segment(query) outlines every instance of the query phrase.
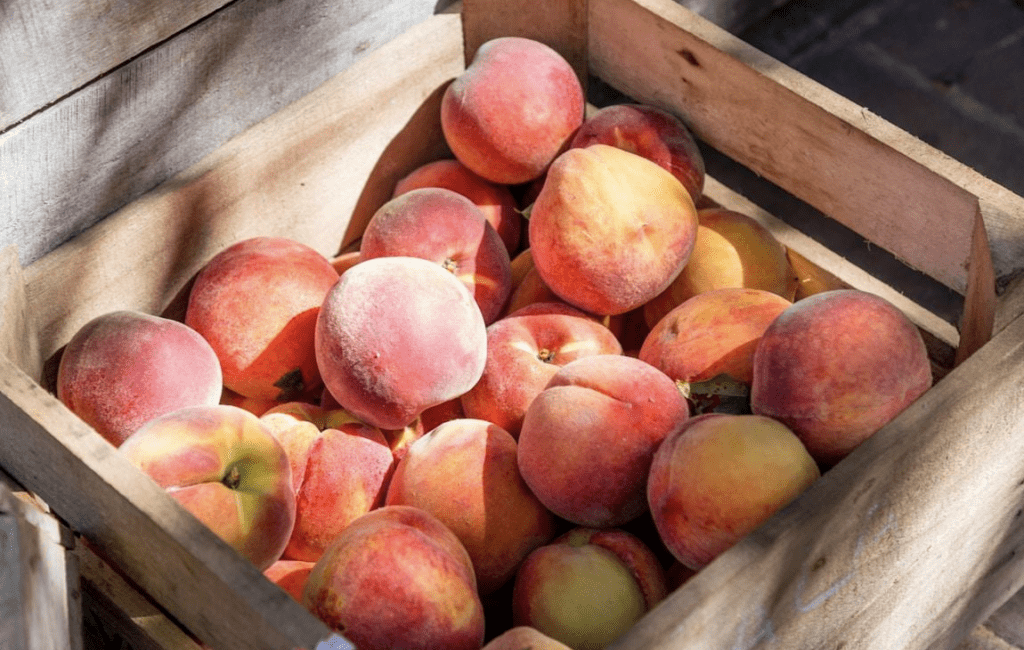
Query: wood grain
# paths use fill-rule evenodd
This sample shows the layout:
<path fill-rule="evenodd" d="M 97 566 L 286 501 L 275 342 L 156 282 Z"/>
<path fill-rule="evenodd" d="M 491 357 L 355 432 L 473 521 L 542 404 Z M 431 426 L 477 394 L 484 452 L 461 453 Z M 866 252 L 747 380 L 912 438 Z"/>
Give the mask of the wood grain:
<path fill-rule="evenodd" d="M 588 0 L 565 0 L 558 2 L 539 3 L 534 0 L 463 0 L 461 10 L 463 22 L 465 61 L 468 66 L 479 46 L 488 40 L 500 36 L 519 36 L 539 41 L 548 45 L 560 53 L 572 65 L 585 89 L 588 78 Z"/>
<path fill-rule="evenodd" d="M 216 146 L 301 97 L 408 28 L 433 14 L 436 0 L 381 3 L 374 0 L 335 2 L 328 0 L 237 0 L 155 49 L 151 49 L 4 132 L 0 132 L 0 159 L 5 199 L 0 202 L 0 248 L 17 244 L 21 262 L 26 265 L 211 152 Z M 57 4 L 22 1 L 17 7 Z M 24 79 L 26 72 L 20 70 L 5 79 Z M 116 3 L 144 7 L 155 3 Z M 43 44 L 38 50 L 48 52 L 55 46 Z"/>
<path fill-rule="evenodd" d="M 225 5 L 228 0 L 186 0 L 170 3 L 153 0 L 115 4 L 107 0 L 88 0 L 71 3 L 38 2 L 33 0 L 6 0 L 0 7 L 0 132 L 56 100 L 76 90 Z"/>
<path fill-rule="evenodd" d="M 980 203 L 999 279 L 1013 276 L 1022 267 L 1024 236 L 1017 227 L 1024 213 L 1024 200 L 863 109 L 668 0 L 590 0 L 591 71 L 632 98 L 666 107 L 685 119 L 701 139 L 889 251 L 907 263 L 963 294 L 967 286 L 966 262 L 971 258 L 976 196 Z M 648 37 L 644 47 L 636 47 L 637 33 Z"/>

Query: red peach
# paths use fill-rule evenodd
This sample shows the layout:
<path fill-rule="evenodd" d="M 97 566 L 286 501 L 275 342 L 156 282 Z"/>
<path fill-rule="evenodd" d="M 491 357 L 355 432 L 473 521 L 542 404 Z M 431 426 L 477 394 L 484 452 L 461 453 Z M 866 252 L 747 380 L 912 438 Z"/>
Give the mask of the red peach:
<path fill-rule="evenodd" d="M 214 350 L 200 334 L 180 322 L 140 312 L 123 310 L 103 314 L 86 323 L 73 336 L 65 348 L 59 362 L 56 384 L 56 395 L 67 407 L 116 447 L 148 420 L 185 407 L 218 404 L 222 389 L 221 369 Z"/>
<path fill-rule="evenodd" d="M 314 405 L 291 403 L 270 410 L 261 417 L 284 448 L 291 463 L 296 504 L 295 526 L 282 557 L 295 560 L 316 561 L 336 536 L 355 519 L 382 505 L 394 463 L 394 457 L 384 434 L 378 429 L 360 422 L 342 410 L 327 411 Z"/>
<path fill-rule="evenodd" d="M 233 406 L 215 405 L 180 409 L 149 421 L 125 440 L 118 451 L 163 488 L 187 510 L 262 571 L 279 559 L 290 537 L 295 519 L 295 501 L 289 461 L 285 451 L 267 427 L 253 414 Z"/>
<path fill-rule="evenodd" d="M 441 103 L 441 125 L 447 143 L 457 159 L 474 172 L 492 182 L 509 185 L 524 183 L 540 176 L 556 156 L 565 149 L 576 130 L 583 123 L 585 102 L 582 86 L 572 67 L 558 52 L 538 41 L 517 37 L 501 37 L 486 42 L 479 47 L 470 64 L 446 89 Z"/>
<path fill-rule="evenodd" d="M 329 627 L 342 633 L 361 650 L 382 650 L 396 648 L 411 650 L 480 650 L 484 639 L 484 614 L 469 556 L 453 533 L 432 515 L 420 509 L 407 506 L 384 506 L 357 519 L 339 535 L 312 569 L 303 592 L 302 603 Z"/>
<path fill-rule="evenodd" d="M 255 237 L 229 246 L 210 259 L 199 272 L 189 294 L 185 322 L 210 342 L 220 360 L 225 386 L 242 396 L 288 401 L 317 388 L 321 382 L 314 351 L 314 329 L 319 308 L 329 290 L 338 280 L 338 275 L 328 259 L 309 246 L 281 237 Z"/>
<path fill-rule="evenodd" d="M 473 563 L 479 591 L 483 595 L 491 593 L 506 583 L 529 552 L 554 538 L 556 533 L 555 518 L 537 499 L 522 480 L 517 465 L 517 444 L 510 434 L 494 424 L 476 419 L 464 418 L 447 422 L 430 431 L 412 444 L 397 467 L 387 492 L 386 504 L 415 506 L 430 512 L 453 531 L 465 547 Z"/>
<path fill-rule="evenodd" d="M 699 570 L 798 496 L 820 477 L 819 468 L 795 434 L 780 422 L 764 416 L 709 413 L 691 418 L 684 427 L 667 437 L 655 455 L 651 467 L 647 489 L 651 513 L 663 542 L 677 560 L 692 570 Z"/>
<path fill-rule="evenodd" d="M 571 648 L 531 627 L 523 625 L 511 628 L 493 638 L 484 646 L 482 650 L 572 650 Z"/>
<path fill-rule="evenodd" d="M 626 103 L 607 106 L 596 111 L 587 118 L 572 140 L 570 147 L 584 147 L 599 143 L 614 146 L 649 159 L 672 173 L 686 189 L 695 203 L 701 198 L 705 179 L 705 167 L 703 157 L 690 130 L 677 116 L 651 105 Z"/>
<path fill-rule="evenodd" d="M 558 370 L 547 386 L 531 403 L 525 414 L 519 438 L 519 467 L 523 478 L 543 504 L 560 517 L 579 525 L 597 527 L 617 526 L 630 521 L 647 511 L 646 492 L 647 477 L 654 452 L 665 437 L 682 426 L 689 414 L 687 403 L 673 381 L 658 369 L 635 358 L 619 355 L 594 355 L 577 359 Z"/>
<path fill-rule="evenodd" d="M 697 231 L 696 208 L 688 193 L 669 171 L 642 157 L 608 145 L 599 144 L 571 149 L 560 155 L 549 169 L 547 179 L 530 213 L 529 237 L 534 263 L 546 285 L 566 302 L 599 316 L 621 314 L 643 305 L 666 289 L 688 262 Z"/>
<path fill-rule="evenodd" d="M 468 198 L 482 211 L 486 219 L 498 233 L 511 256 L 519 250 L 523 219 L 511 190 L 505 185 L 490 182 L 471 171 L 458 160 L 446 159 L 427 163 L 417 168 L 397 182 L 392 196 L 398 196 L 411 190 L 427 187 L 439 187 L 454 191 Z"/>
<path fill-rule="evenodd" d="M 264 575 L 272 582 L 282 588 L 297 601 L 301 601 L 302 591 L 315 562 L 296 560 L 278 560 L 264 571 Z"/>
<path fill-rule="evenodd" d="M 749 388 L 752 378 L 753 354 L 762 334 L 774 319 L 793 303 L 771 292 L 752 289 L 730 288 L 705 292 L 694 296 L 672 310 L 653 327 L 640 350 L 639 358 L 658 368 L 676 381 L 689 383 L 707 381 L 723 373 Z"/>
<path fill-rule="evenodd" d="M 409 191 L 388 201 L 373 214 L 364 231 L 360 249 L 360 262 L 384 256 L 409 256 L 430 260 L 449 271 L 464 283 L 474 297 L 487 324 L 496 319 L 507 301 L 511 288 L 511 271 L 509 254 L 496 231 L 486 220 L 482 212 L 467 198 L 453 191 L 441 188 L 422 188 Z"/>
<path fill-rule="evenodd" d="M 778 419 L 794 430 L 818 462 L 828 466 L 839 461 L 928 390 L 932 383 L 931 365 L 921 334 L 909 318 L 888 301 L 868 292 L 850 289 L 821 292 L 798 301 L 778 316 L 763 334 L 754 355 L 751 405 L 752 411 Z"/>
<path fill-rule="evenodd" d="M 328 294 L 321 309 L 316 330 L 317 358 L 325 383 L 338 404 L 361 420 L 382 429 L 401 429 L 415 420 L 424 410 L 460 396 L 478 382 L 486 361 L 486 326 L 479 308 L 464 284 L 432 261 L 409 257 L 384 257 L 367 260 L 349 269 Z"/>
<path fill-rule="evenodd" d="M 461 402 L 466 416 L 494 422 L 515 437 L 519 435 L 524 415 L 531 402 L 547 385 L 559 368 L 581 357 L 598 354 L 622 354 L 622 348 L 614 334 L 604 325 L 588 314 L 560 302 L 539 302 L 522 308 L 490 325 L 487 330 L 487 360 L 482 376 L 475 386 L 461 396 Z"/>

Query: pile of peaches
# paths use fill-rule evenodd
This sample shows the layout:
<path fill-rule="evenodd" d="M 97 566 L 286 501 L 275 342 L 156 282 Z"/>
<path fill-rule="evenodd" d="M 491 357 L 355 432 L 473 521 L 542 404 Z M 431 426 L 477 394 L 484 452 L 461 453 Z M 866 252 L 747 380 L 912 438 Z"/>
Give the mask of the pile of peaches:
<path fill-rule="evenodd" d="M 776 237 L 752 217 L 716 206 L 703 196 L 704 164 L 692 134 L 679 118 L 653 106 L 620 103 L 587 113 L 583 90 L 572 68 L 553 49 L 529 39 L 502 38 L 487 42 L 443 96 L 440 119 L 453 158 L 425 164 L 398 182 L 393 197 L 374 214 L 357 246 L 332 258 L 284 237 L 260 237 L 237 242 L 211 258 L 193 280 L 182 321 L 130 311 L 107 313 L 82 327 L 62 352 L 56 387 L 59 398 L 206 525 L 358 648 L 603 648 L 624 633 L 660 600 L 784 506 L 930 387 L 933 375 L 921 335 L 902 313 L 878 296 L 848 288 L 808 294 Z"/>

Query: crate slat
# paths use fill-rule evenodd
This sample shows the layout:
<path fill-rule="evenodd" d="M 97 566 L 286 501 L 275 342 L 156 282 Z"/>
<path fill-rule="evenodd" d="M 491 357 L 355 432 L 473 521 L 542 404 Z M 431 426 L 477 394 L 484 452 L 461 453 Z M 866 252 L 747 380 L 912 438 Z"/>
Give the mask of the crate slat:
<path fill-rule="evenodd" d="M 8 0 L 3 4 L 0 26 L 0 78 L 4 79 L 2 99 L 0 103 L 0 132 L 65 95 L 70 93 L 225 5 L 228 0 L 191 0 L 173 3 L 154 2 L 132 3 L 114 3 L 89 0 L 72 3 L 47 3 L 30 0 Z"/>

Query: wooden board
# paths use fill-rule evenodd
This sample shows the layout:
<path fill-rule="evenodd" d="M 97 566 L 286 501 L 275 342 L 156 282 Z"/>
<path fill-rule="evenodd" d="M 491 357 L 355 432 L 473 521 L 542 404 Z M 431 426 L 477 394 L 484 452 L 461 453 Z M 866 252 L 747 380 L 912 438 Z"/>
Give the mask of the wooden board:
<path fill-rule="evenodd" d="M 228 0 L 185 0 L 171 4 L 157 0 L 127 3 L 88 0 L 71 3 L 47 3 L 28 0 L 8 0 L 0 9 L 0 103 L 0 132 L 66 95 L 76 90 L 225 5 Z"/>
<path fill-rule="evenodd" d="M 326 0 L 238 0 L 185 30 L 158 48 L 147 50 L 93 82 L 66 95 L 48 96 L 54 103 L 31 119 L 0 130 L 0 167 L 3 171 L 4 200 L 0 202 L 0 249 L 16 243 L 22 263 L 26 265 L 211 152 L 217 145 L 306 94 L 409 27 L 431 15 L 437 0 L 379 3 L 372 0 L 337 2 Z M 43 40 L 60 35 L 46 26 L 50 10 L 65 17 L 75 13 L 60 3 L 41 3 L 26 0 L 0 7 L 0 44 L 22 52 L 10 60 L 0 48 L 0 70 L 5 63 L 29 64 L 25 56 L 55 56 Z M 90 27 L 109 27 L 161 3 L 116 3 L 124 8 L 78 25 L 64 35 L 70 38 Z M 19 68 L 16 73 L 4 68 L 0 81 L 28 87 L 36 83 L 35 76 Z M 175 3 L 162 3 L 164 9 L 154 11 L 161 33 L 173 29 L 166 14 L 180 11 Z M 181 15 L 187 21 L 204 6 L 217 2 L 182 2 Z M 7 105 L 7 90 L 0 84 L 0 107 Z M 27 23 L 7 23 L 8 10 Z M 66 65 L 65 52 L 48 67 Z M 86 2 L 83 12 L 109 3 Z M 43 11 L 48 4 L 62 8 Z"/>

